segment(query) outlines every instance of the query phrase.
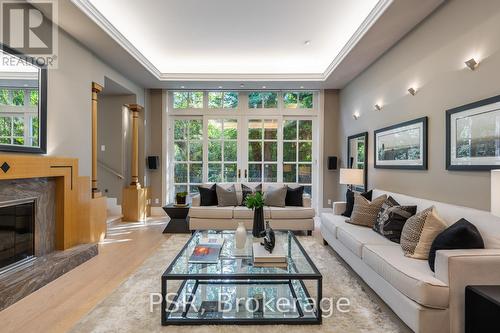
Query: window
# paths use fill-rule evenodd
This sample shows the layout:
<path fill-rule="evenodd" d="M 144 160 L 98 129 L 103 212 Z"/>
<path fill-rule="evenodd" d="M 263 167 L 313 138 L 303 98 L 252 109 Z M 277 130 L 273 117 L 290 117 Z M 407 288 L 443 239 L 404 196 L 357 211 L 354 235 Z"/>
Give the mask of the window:
<path fill-rule="evenodd" d="M 201 91 L 194 91 L 192 92 L 173 92 L 173 103 L 174 109 L 200 108 L 203 108 L 203 97 L 204 93 Z"/>
<path fill-rule="evenodd" d="M 278 106 L 278 96 L 276 92 L 250 92 L 248 95 L 248 107 L 251 108 L 277 108 Z"/>
<path fill-rule="evenodd" d="M 312 141 L 312 120 L 285 120 L 283 123 L 283 183 L 298 183 L 304 186 L 305 193 L 312 194 L 311 188 L 312 186 L 312 156 L 313 152 Z"/>
<path fill-rule="evenodd" d="M 226 92 L 219 91 L 215 92 L 208 92 L 208 108 L 231 108 L 233 109 L 238 107 L 238 92 Z"/>
<path fill-rule="evenodd" d="M 238 122 L 234 119 L 210 119 L 208 122 L 208 182 L 237 182 L 237 143 L 238 135 L 237 128 Z"/>
<path fill-rule="evenodd" d="M 27 89 L 0 89 L 0 144 L 7 144 L 18 145 L 39 146 L 38 130 L 39 128 L 38 109 L 38 91 Z"/>
<path fill-rule="evenodd" d="M 174 122 L 174 189 L 175 193 L 182 192 L 195 193 L 199 192 L 197 186 L 203 182 L 203 145 L 202 141 L 203 135 L 203 124 L 201 119 L 194 119 L 186 120 L 176 119 Z"/>
<path fill-rule="evenodd" d="M 248 121 L 248 182 L 278 182 L 278 177 L 278 123 L 277 119 L 252 119 Z"/>
<path fill-rule="evenodd" d="M 312 109 L 313 107 L 313 92 L 285 92 L 283 95 L 283 99 L 285 108 L 291 108 Z"/>

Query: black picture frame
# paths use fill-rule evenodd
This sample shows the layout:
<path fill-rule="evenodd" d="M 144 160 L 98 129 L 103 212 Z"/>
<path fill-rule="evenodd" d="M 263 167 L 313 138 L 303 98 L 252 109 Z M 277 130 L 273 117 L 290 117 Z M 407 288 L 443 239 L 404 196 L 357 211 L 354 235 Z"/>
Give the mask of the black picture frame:
<path fill-rule="evenodd" d="M 46 67 L 37 65 L 36 63 L 29 63 L 40 69 L 39 74 L 39 147 L 33 147 L 9 145 L 0 144 L 0 151 L 7 152 L 29 153 L 38 154 L 47 154 L 47 94 L 48 72 Z M 0 44 L 0 49 L 9 54 L 22 57 L 24 54 L 1 43 Z"/>
<path fill-rule="evenodd" d="M 364 192 L 366 192 L 368 188 L 368 136 L 368 132 L 364 132 L 356 134 L 347 137 L 347 157 L 346 161 L 347 165 L 347 168 L 352 168 L 351 161 L 351 155 L 350 140 L 355 139 L 362 137 L 364 138 L 365 145 L 364 152 L 364 157 L 365 155 L 364 162 Z M 361 187 L 356 187 L 356 191 L 357 190 L 361 189 Z"/>
<path fill-rule="evenodd" d="M 420 118 L 400 123 L 394 125 L 379 129 L 374 131 L 374 167 L 380 169 L 391 169 L 414 170 L 428 170 L 428 117 L 426 116 Z M 419 123 L 422 123 L 422 165 L 388 165 L 386 164 L 382 165 L 377 163 L 377 138 L 378 134 L 399 128 Z"/>
<path fill-rule="evenodd" d="M 496 169 L 500 169 L 500 165 L 476 165 L 452 164 L 452 143 L 451 139 L 452 125 L 452 115 L 463 112 L 468 111 L 484 106 L 500 102 L 500 95 L 495 96 L 454 108 L 446 110 L 446 170 L 453 171 L 490 171 Z"/>

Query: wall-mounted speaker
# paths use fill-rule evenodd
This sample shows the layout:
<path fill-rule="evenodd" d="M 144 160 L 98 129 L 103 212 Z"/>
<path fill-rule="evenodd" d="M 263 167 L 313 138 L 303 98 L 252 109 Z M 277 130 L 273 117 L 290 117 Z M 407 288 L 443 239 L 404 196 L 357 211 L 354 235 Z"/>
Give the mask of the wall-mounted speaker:
<path fill-rule="evenodd" d="M 337 168 L 337 157 L 335 156 L 329 156 L 328 159 L 328 170 L 336 170 Z"/>
<path fill-rule="evenodd" d="M 148 169 L 153 170 L 155 170 L 159 168 L 159 156 L 148 156 L 147 159 L 147 165 Z"/>

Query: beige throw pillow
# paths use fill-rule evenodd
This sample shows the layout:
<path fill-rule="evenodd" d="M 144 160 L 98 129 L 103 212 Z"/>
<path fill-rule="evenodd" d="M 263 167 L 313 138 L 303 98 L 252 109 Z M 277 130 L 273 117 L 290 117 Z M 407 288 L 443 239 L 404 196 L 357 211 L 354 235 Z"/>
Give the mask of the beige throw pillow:
<path fill-rule="evenodd" d="M 368 227 L 372 228 L 376 220 L 379 212 L 383 204 L 387 198 L 387 196 L 383 195 L 377 198 L 370 202 L 369 200 L 362 196 L 356 193 L 355 198 L 353 211 L 350 219 L 345 222 Z"/>
<path fill-rule="evenodd" d="M 401 236 L 401 246 L 406 256 L 411 258 L 427 260 L 428 258 L 430 249 L 433 241 L 440 232 L 447 228 L 447 224 L 437 213 L 434 207 L 430 207 L 408 219 L 403 228 Z"/>

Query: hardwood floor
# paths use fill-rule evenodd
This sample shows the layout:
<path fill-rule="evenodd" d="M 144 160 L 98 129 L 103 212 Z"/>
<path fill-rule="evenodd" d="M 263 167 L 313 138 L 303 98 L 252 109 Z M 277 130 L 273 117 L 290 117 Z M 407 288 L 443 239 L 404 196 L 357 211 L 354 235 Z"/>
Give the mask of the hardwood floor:
<path fill-rule="evenodd" d="M 4 310 L 0 314 L 1 332 L 66 332 L 97 304 L 112 292 L 149 257 L 168 236 L 162 232 L 169 218 L 151 218 L 145 223 L 129 223 L 115 222 L 109 225 L 107 237 L 99 247 L 99 255 L 95 257 L 28 296 Z"/>

